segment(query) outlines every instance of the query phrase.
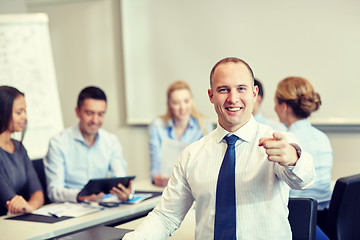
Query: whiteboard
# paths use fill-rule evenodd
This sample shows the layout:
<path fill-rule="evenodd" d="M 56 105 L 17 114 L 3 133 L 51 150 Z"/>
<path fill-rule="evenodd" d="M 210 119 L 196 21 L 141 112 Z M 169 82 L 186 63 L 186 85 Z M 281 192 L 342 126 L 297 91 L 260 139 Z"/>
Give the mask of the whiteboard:
<path fill-rule="evenodd" d="M 360 124 L 360 109 L 357 91 L 360 87 L 358 70 L 360 51 L 360 13 L 360 1 L 352 0 L 341 1 L 313 0 L 294 1 L 280 0 L 267 1 L 263 0 L 244 1 L 238 0 L 151 0 L 123 0 L 121 3 L 124 70 L 126 94 L 126 119 L 129 124 L 145 124 L 166 111 L 166 90 L 168 85 L 175 80 L 184 80 L 190 83 L 198 109 L 211 119 L 216 121 L 216 115 L 207 95 L 210 70 L 217 61 L 225 57 L 234 56 L 244 59 L 252 66 L 255 76 L 261 80 L 265 89 L 265 98 L 261 108 L 263 115 L 278 120 L 274 109 L 274 95 L 277 83 L 287 76 L 301 76 L 306 78 L 312 83 L 322 99 L 322 107 L 310 117 L 312 122 L 320 124 Z"/>
<path fill-rule="evenodd" d="M 27 106 L 27 112 L 28 122 L 25 137 L 23 142 L 31 159 L 41 158 L 45 156 L 48 148 L 49 139 L 54 135 L 63 129 L 63 124 L 54 67 L 48 27 L 48 17 L 44 14 L 16 14 L 14 15 L 0 15 L 0 85 L 9 85 L 17 88 L 24 93 Z M 13 137 L 17 138 L 20 136 L 16 135 Z"/>

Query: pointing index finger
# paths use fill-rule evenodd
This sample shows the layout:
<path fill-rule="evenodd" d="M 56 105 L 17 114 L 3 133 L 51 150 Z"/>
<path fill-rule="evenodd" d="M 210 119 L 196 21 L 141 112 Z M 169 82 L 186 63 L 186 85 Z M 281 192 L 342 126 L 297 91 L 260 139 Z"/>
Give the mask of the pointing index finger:
<path fill-rule="evenodd" d="M 279 132 L 274 132 L 273 135 L 274 139 L 277 140 L 282 140 L 286 137 L 284 135 Z"/>

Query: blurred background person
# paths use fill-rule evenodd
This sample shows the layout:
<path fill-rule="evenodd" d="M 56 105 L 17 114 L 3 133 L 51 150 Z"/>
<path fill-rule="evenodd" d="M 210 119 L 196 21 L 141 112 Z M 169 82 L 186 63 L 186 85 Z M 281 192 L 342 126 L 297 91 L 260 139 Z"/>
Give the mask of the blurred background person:
<path fill-rule="evenodd" d="M 254 79 L 254 85 L 257 85 L 259 90 L 258 91 L 258 95 L 255 104 L 254 103 L 253 115 L 256 121 L 257 121 L 260 123 L 271 126 L 274 130 L 279 131 L 287 131 L 287 129 L 285 125 L 283 123 L 275 121 L 266 117 L 262 114 L 260 110 L 261 104 L 264 98 L 264 92 L 263 87 L 261 83 L 258 79 Z"/>
<path fill-rule="evenodd" d="M 169 86 L 167 92 L 167 113 L 155 119 L 149 126 L 149 144 L 151 164 L 151 176 L 153 184 L 160 186 L 166 186 L 170 176 L 164 176 L 161 171 L 163 162 L 169 160 L 161 156 L 167 142 L 171 147 L 170 143 L 175 141 L 179 143 L 180 148 L 179 153 L 186 145 L 198 140 L 203 136 L 213 130 L 213 125 L 202 116 L 196 108 L 193 99 L 190 87 L 185 81 L 176 81 Z M 177 159 L 178 156 L 173 156 Z"/>
<path fill-rule="evenodd" d="M 331 173 L 333 161 L 333 151 L 328 137 L 321 131 L 313 126 L 308 119 L 312 112 L 318 110 L 321 104 L 321 99 L 319 94 L 315 92 L 310 82 L 304 78 L 300 77 L 288 77 L 278 83 L 275 95 L 275 110 L 281 122 L 288 126 L 288 131 L 294 135 L 302 146 L 303 150 L 311 154 L 313 158 L 316 174 L 315 182 L 311 188 L 304 190 L 290 190 L 290 198 L 311 198 L 318 201 L 318 218 L 320 223 L 323 217 L 326 213 L 332 195 L 331 182 Z"/>
<path fill-rule="evenodd" d="M 82 89 L 78 96 L 77 105 L 75 108 L 75 113 L 79 120 L 78 123 L 65 129 L 51 138 L 49 144 L 48 152 L 44 160 L 45 171 L 48 188 L 48 193 L 49 199 L 53 202 L 98 202 L 106 195 L 102 192 L 85 196 L 79 196 L 80 192 L 89 181 L 96 178 L 121 177 L 127 176 L 127 163 L 123 156 L 122 147 L 116 135 L 107 131 L 102 128 L 105 119 L 108 102 L 104 91 L 98 87 L 94 86 L 89 86 Z M 112 188 L 109 192 L 116 195 L 120 201 L 127 201 L 132 191 L 131 182 L 127 188 L 120 183 Z"/>
<path fill-rule="evenodd" d="M 26 106 L 24 94 L 15 88 L 8 86 L 0 86 L 0 173 L 0 215 L 4 215 L 8 212 L 12 214 L 19 214 L 32 212 L 44 204 L 44 196 L 42 187 L 37 175 L 22 143 L 27 122 Z M 11 134 L 15 132 L 22 132 L 20 141 L 11 138 Z"/>

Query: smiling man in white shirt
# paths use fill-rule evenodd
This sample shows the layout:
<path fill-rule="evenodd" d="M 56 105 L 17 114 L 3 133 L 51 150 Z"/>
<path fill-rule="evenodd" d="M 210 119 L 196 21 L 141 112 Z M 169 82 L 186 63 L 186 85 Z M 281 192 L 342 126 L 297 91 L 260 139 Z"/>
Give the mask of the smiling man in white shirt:
<path fill-rule="evenodd" d="M 214 131 L 187 147 L 180 156 L 168 184 L 163 193 L 161 201 L 136 230 L 126 235 L 124 239 L 167 239 L 180 225 L 187 212 L 196 200 L 196 239 L 214 239 L 217 185 L 219 172 L 227 147 L 224 136 L 235 135 L 239 138 L 235 145 L 236 162 L 235 167 L 235 184 L 236 224 L 234 234 L 230 239 L 291 239 L 292 235 L 288 219 L 288 205 L 289 189 L 303 189 L 311 186 L 314 180 L 315 174 L 312 158 L 309 154 L 302 152 L 293 137 L 275 132 L 271 127 L 259 124 L 254 120 L 252 113 L 258 90 L 254 83 L 254 75 L 249 65 L 241 59 L 235 58 L 225 58 L 217 63 L 213 68 L 210 75 L 210 88 L 207 94 L 218 116 L 218 126 Z"/>

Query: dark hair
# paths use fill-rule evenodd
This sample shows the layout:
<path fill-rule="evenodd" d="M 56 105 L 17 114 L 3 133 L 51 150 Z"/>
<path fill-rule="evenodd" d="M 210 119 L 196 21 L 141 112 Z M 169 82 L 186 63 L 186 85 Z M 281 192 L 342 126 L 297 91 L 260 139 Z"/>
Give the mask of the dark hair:
<path fill-rule="evenodd" d="M 99 88 L 94 86 L 90 86 L 85 88 L 80 92 L 78 99 L 77 104 L 78 109 L 80 109 L 85 99 L 90 99 L 88 98 L 99 100 L 104 100 L 105 102 L 107 101 L 105 93 Z"/>
<path fill-rule="evenodd" d="M 245 65 L 248 69 L 252 77 L 252 78 L 254 82 L 254 74 L 251 68 L 244 60 L 234 57 L 227 57 L 217 62 L 212 69 L 210 73 L 210 86 L 212 90 L 213 76 L 215 71 L 217 67 L 221 64 L 230 63 L 228 62 L 237 63 L 241 63 Z"/>
<path fill-rule="evenodd" d="M 257 85 L 258 87 L 258 96 L 259 94 L 262 98 L 264 97 L 263 88 L 263 87 L 261 83 L 258 79 L 254 78 L 254 85 Z"/>
<path fill-rule="evenodd" d="M 13 105 L 15 98 L 19 96 L 20 95 L 24 96 L 24 94 L 17 89 L 13 87 L 9 86 L 0 86 L 0 133 L 2 133 L 7 130 L 9 126 L 12 119 Z"/>

